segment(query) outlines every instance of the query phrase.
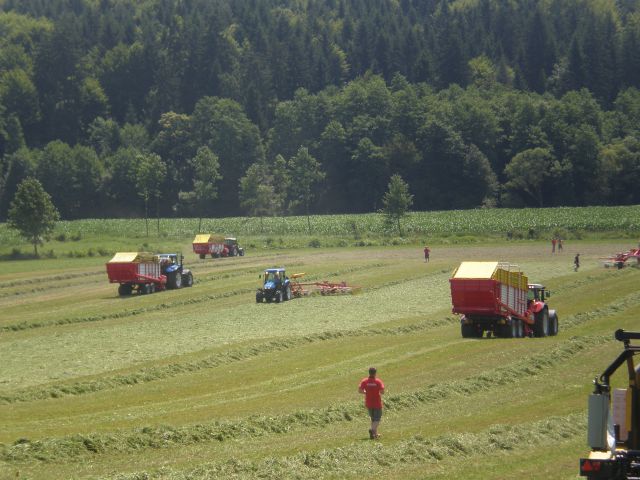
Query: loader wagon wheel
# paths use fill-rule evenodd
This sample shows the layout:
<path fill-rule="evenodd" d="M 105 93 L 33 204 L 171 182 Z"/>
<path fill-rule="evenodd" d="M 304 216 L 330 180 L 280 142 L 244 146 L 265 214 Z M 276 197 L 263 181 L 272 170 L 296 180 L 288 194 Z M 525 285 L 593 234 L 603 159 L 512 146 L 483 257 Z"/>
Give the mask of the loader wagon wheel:
<path fill-rule="evenodd" d="M 199 258 L 201 259 L 205 259 L 206 258 L 206 254 L 201 254 L 203 253 L 199 254 Z"/>
<path fill-rule="evenodd" d="M 534 326 L 533 330 L 536 337 L 545 337 L 549 335 L 549 313 L 547 308 L 542 308 L 544 309 L 535 314 Z"/>
<path fill-rule="evenodd" d="M 127 296 L 131 295 L 132 291 L 132 285 L 130 284 L 120 284 L 118 288 L 118 294 L 121 296 Z"/>
<path fill-rule="evenodd" d="M 482 330 L 478 329 L 477 325 L 471 324 L 462 324 L 461 327 L 461 333 L 463 338 L 478 338 L 482 337 Z"/>

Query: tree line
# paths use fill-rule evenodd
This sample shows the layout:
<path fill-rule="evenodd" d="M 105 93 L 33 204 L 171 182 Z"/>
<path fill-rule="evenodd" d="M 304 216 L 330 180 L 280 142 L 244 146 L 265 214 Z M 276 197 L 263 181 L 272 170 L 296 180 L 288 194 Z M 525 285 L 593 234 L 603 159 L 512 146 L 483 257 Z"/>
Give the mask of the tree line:
<path fill-rule="evenodd" d="M 64 218 L 157 215 L 213 215 L 360 212 L 377 210 L 392 174 L 407 180 L 416 210 L 505 206 L 537 206 L 640 203 L 636 187 L 640 174 L 640 6 L 632 1 L 554 0 L 550 2 L 481 0 L 466 2 L 415 0 L 333 0 L 301 2 L 290 0 L 148 0 L 144 1 L 4 0 L 0 7 L 0 219 L 4 219 L 20 180 L 37 177 Z"/>

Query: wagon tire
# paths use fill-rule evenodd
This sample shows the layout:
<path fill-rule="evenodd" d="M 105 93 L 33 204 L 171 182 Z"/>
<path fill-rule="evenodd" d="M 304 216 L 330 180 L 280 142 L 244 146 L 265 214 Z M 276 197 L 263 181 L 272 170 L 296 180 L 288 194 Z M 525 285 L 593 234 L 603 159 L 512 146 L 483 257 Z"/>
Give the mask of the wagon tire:
<path fill-rule="evenodd" d="M 462 324 L 461 327 L 461 334 L 463 338 L 474 338 L 478 336 L 476 332 L 477 332 L 477 327 L 473 324 Z"/>
<path fill-rule="evenodd" d="M 148 292 L 146 293 L 150 294 L 155 293 L 156 289 L 156 288 L 155 284 L 152 283 L 147 286 L 148 288 Z"/>
<path fill-rule="evenodd" d="M 201 259 L 205 259 L 206 258 L 206 254 L 201 254 L 203 253 L 199 254 L 199 258 Z"/>
<path fill-rule="evenodd" d="M 131 284 L 120 284 L 118 288 L 118 294 L 121 296 L 127 296 L 131 295 L 132 291 L 132 287 Z"/>
<path fill-rule="evenodd" d="M 510 328 L 509 334 L 509 338 L 518 338 L 519 327 L 518 324 L 518 319 L 512 319 L 509 326 Z"/>

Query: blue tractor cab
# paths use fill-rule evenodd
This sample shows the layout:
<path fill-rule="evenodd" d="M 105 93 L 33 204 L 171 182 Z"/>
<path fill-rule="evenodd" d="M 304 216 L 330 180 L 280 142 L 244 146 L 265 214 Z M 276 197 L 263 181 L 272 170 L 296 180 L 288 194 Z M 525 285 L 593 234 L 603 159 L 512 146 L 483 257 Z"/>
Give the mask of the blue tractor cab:
<path fill-rule="evenodd" d="M 291 299 L 291 288 L 290 281 L 286 274 L 285 268 L 269 268 L 264 271 L 264 274 L 259 276 L 263 281 L 262 287 L 257 289 L 256 296 L 256 303 L 262 303 L 263 301 L 270 302 L 274 301 L 277 303 Z"/>
<path fill-rule="evenodd" d="M 167 287 L 171 289 L 178 289 L 184 286 L 189 287 L 193 286 L 193 275 L 190 270 L 184 268 L 183 263 L 184 258 L 182 254 L 169 253 L 171 254 L 158 254 L 162 274 L 167 277 Z"/>

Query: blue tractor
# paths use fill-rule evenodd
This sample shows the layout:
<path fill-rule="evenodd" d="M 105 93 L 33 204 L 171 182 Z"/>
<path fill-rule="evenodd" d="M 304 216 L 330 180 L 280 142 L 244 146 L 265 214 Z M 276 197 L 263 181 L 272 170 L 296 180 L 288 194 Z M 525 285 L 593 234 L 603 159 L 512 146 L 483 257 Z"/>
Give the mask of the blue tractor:
<path fill-rule="evenodd" d="M 170 289 L 179 289 L 183 287 L 191 287 L 193 284 L 193 275 L 190 270 L 184 268 L 183 263 L 184 256 L 181 253 L 178 257 L 178 254 L 173 253 L 171 254 L 159 254 L 158 257 L 160 261 L 162 274 L 167 277 L 167 287 Z"/>
<path fill-rule="evenodd" d="M 278 303 L 292 299 L 291 285 L 284 268 L 271 268 L 264 271 L 264 275 L 260 275 L 259 278 L 263 278 L 264 282 L 262 288 L 258 288 L 256 295 L 256 303 L 262 303 L 263 301 L 270 302 L 274 302 Z"/>

